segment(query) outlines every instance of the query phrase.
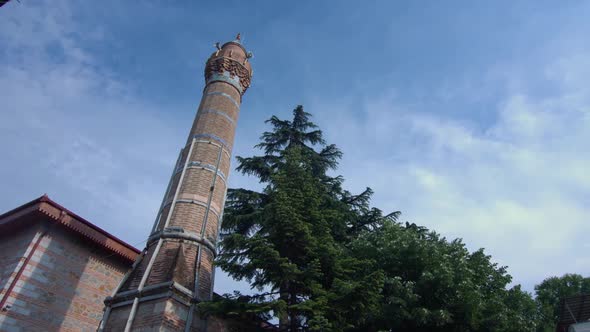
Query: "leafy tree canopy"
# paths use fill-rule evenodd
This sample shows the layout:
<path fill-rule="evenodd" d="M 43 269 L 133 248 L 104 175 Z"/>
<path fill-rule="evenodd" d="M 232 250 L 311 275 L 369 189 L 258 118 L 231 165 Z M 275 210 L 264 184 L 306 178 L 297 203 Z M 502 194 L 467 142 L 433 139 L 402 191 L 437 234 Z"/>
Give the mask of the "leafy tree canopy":
<path fill-rule="evenodd" d="M 233 278 L 248 281 L 254 291 L 253 295 L 228 294 L 214 302 L 201 304 L 204 314 L 213 313 L 242 321 L 239 330 L 245 331 L 256 330 L 261 320 L 277 319 L 281 331 L 535 331 L 537 316 L 537 308 L 531 296 L 518 286 L 508 288 L 511 278 L 505 267 L 497 266 L 483 250 L 469 252 L 461 240 L 448 241 L 435 232 L 414 224 L 398 222 L 399 211 L 384 215 L 381 210 L 369 206 L 372 192 L 369 188 L 359 194 L 353 194 L 342 188 L 343 177 L 329 175 L 328 171 L 336 169 L 341 153 L 335 146 L 325 143 L 322 133 L 311 120 L 311 116 L 299 105 L 293 112 L 292 120 L 282 120 L 275 116 L 268 120 L 271 130 L 262 134 L 258 147 L 263 152 L 260 156 L 238 157 L 238 171 L 257 177 L 265 188 L 260 192 L 244 189 L 229 189 L 226 205 L 217 264 Z"/>
<path fill-rule="evenodd" d="M 511 280 L 505 269 L 490 261 L 491 257 L 485 254 L 482 248 L 470 254 L 461 240 L 448 241 L 433 231 L 412 224 L 388 223 L 378 230 L 365 233 L 355 241 L 352 255 L 373 261 L 372 270 L 382 270 L 385 277 L 380 308 L 366 325 L 359 326 L 356 331 L 524 331 L 534 331 L 536 312 L 535 304 L 530 295 L 517 286 L 506 289 Z"/>
<path fill-rule="evenodd" d="M 590 294 L 590 279 L 577 274 L 566 274 L 561 277 L 551 277 L 546 279 L 538 285 L 535 286 L 536 299 L 540 317 L 540 322 L 538 331 L 542 332 L 549 331 L 554 331 L 559 319 L 559 307 L 560 301 L 564 298 L 580 294 Z"/>

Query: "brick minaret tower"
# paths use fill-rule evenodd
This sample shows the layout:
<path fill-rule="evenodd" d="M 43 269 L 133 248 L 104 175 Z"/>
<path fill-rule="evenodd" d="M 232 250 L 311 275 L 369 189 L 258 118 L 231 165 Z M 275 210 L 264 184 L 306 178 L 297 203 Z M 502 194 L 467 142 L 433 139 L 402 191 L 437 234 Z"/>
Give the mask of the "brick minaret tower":
<path fill-rule="evenodd" d="M 106 307 L 100 331 L 212 331 L 218 329 L 197 315 L 195 307 L 198 302 L 212 299 L 214 272 L 213 265 L 227 186 L 232 147 L 242 96 L 250 84 L 252 70 L 248 60 L 251 56 L 242 45 L 239 33 L 235 40 L 216 47 L 217 49 L 206 62 L 205 77 L 206 84 L 200 105 L 185 146 L 181 150 L 145 249 L 113 295 L 105 300 Z"/>

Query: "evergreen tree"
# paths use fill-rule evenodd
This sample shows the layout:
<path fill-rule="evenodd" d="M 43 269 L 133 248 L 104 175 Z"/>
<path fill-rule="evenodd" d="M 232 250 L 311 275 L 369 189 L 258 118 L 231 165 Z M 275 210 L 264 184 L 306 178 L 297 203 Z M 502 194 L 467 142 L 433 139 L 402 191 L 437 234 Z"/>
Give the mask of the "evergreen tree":
<path fill-rule="evenodd" d="M 322 133 L 309 119 L 310 115 L 299 105 L 293 112 L 292 121 L 281 120 L 274 116 L 268 120 L 274 130 L 263 133 L 259 147 L 265 155 L 239 159 L 238 171 L 258 177 L 265 187 L 261 193 L 243 189 L 229 190 L 222 229 L 221 250 L 216 263 L 233 278 L 247 281 L 260 292 L 252 296 L 244 296 L 238 293 L 205 307 L 214 312 L 224 310 L 242 318 L 250 314 L 265 319 L 277 316 L 281 330 L 297 331 L 302 330 L 339 331 L 345 328 L 348 320 L 337 315 L 346 313 L 344 307 L 334 311 L 336 304 L 347 305 L 354 303 L 363 306 L 378 295 L 380 278 L 365 274 L 354 282 L 350 282 L 350 275 L 360 275 L 365 266 L 345 253 L 344 239 L 380 220 L 367 215 L 363 220 L 356 218 L 361 210 L 371 211 L 365 207 L 371 191 L 355 196 L 341 189 L 341 178 L 328 176 L 325 172 L 336 167 L 341 152 L 333 145 L 327 145 L 322 137 Z M 373 291 L 376 295 L 357 298 L 367 292 Z"/>

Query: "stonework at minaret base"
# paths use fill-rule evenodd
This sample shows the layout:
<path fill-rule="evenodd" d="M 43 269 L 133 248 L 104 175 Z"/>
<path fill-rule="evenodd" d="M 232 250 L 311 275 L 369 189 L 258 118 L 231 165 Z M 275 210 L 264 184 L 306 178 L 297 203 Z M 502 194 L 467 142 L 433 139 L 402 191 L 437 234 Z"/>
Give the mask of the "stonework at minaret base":
<path fill-rule="evenodd" d="M 213 292 L 214 272 L 213 265 L 227 187 L 233 142 L 243 94 L 249 86 L 252 72 L 248 59 L 250 55 L 241 44 L 238 36 L 236 40 L 217 47 L 207 62 L 205 72 L 206 85 L 198 111 L 185 146 L 180 152 L 145 250 L 125 277 L 112 297 L 105 299 L 106 306 L 101 331 L 222 331 L 219 320 L 199 318 L 195 308 L 198 302 L 211 300 Z"/>

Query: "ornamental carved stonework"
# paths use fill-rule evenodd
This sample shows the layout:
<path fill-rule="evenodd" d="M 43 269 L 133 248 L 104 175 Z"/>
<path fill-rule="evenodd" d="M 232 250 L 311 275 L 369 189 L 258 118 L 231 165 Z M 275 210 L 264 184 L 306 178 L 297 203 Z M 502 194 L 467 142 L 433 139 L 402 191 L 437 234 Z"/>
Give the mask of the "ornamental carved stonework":
<path fill-rule="evenodd" d="M 205 77 L 208 81 L 213 73 L 218 73 L 220 74 L 227 70 L 231 77 L 238 77 L 239 81 L 243 88 L 242 96 L 249 86 L 250 86 L 251 74 L 244 66 L 237 61 L 226 57 L 215 57 L 217 58 L 212 58 L 207 62 L 205 70 Z"/>

